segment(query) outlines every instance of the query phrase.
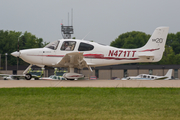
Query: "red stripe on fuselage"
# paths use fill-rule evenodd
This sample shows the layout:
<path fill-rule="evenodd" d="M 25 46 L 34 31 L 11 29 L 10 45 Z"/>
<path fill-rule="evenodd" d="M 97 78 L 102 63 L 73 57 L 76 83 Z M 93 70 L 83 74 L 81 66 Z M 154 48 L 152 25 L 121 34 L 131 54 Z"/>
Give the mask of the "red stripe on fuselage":
<path fill-rule="evenodd" d="M 39 55 L 27 54 L 29 56 L 37 56 L 50 57 L 64 57 L 64 55 Z"/>
<path fill-rule="evenodd" d="M 102 54 L 85 54 L 83 55 L 85 58 L 89 58 L 100 59 L 104 59 L 113 60 L 111 59 L 118 60 L 136 60 L 140 58 L 124 58 L 110 57 L 104 57 L 104 55 Z M 29 55 L 30 56 L 36 56 L 49 57 L 64 57 L 64 55 L 31 55 L 33 54 Z"/>
<path fill-rule="evenodd" d="M 64 55 L 46 55 L 46 57 L 64 57 Z"/>
<path fill-rule="evenodd" d="M 155 49 L 149 49 L 138 51 L 141 52 L 145 52 L 150 51 L 150 52 L 161 49 L 159 48 Z"/>
<path fill-rule="evenodd" d="M 109 59 L 120 60 L 135 60 L 140 58 L 124 58 L 110 57 L 104 57 L 104 55 L 102 54 L 84 54 L 83 56 L 86 58 L 92 58 L 103 59 L 107 59 L 111 60 Z"/>

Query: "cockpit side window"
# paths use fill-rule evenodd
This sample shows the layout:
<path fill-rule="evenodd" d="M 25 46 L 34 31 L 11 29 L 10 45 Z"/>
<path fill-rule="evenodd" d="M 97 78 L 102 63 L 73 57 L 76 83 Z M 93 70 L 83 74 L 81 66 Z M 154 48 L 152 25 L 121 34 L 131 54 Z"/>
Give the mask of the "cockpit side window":
<path fill-rule="evenodd" d="M 69 51 L 73 51 L 75 47 L 76 43 L 75 41 L 64 41 L 61 47 L 61 50 Z"/>
<path fill-rule="evenodd" d="M 81 42 L 79 46 L 78 51 L 90 51 L 94 49 L 94 46 L 86 43 Z"/>
<path fill-rule="evenodd" d="M 59 44 L 59 41 L 55 41 L 53 42 L 52 42 L 45 46 L 45 48 L 50 48 L 48 49 L 56 50 Z"/>

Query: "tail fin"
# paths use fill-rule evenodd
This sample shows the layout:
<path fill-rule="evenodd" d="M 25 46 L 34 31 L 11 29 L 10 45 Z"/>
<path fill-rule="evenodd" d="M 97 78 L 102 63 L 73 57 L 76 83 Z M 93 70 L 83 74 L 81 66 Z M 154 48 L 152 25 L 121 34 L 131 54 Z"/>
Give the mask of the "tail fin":
<path fill-rule="evenodd" d="M 166 79 L 171 79 L 172 73 L 172 69 L 169 69 L 165 76 L 169 78 Z"/>
<path fill-rule="evenodd" d="M 153 58 L 152 61 L 153 62 L 155 62 L 160 61 L 163 55 L 164 49 L 165 51 L 165 46 L 167 35 L 168 35 L 169 27 L 160 27 L 156 28 L 152 35 L 146 44 L 141 48 L 139 48 L 138 52 L 140 52 L 139 55 L 139 57 L 143 57 L 146 56 L 146 57 L 148 56 Z"/>

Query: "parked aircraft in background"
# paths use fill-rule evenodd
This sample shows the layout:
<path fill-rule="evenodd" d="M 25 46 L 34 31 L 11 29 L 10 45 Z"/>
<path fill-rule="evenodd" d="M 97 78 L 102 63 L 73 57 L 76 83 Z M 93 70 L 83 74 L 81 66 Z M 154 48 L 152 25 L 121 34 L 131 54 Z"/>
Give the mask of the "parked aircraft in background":
<path fill-rule="evenodd" d="M 5 80 L 14 80 L 27 79 L 26 76 L 27 75 L 16 75 L 4 74 L 0 74 L 0 78 L 1 77 Z M 35 80 L 39 80 L 39 77 L 40 79 L 43 75 L 43 69 L 41 70 L 36 70 L 28 69 L 27 74 L 30 74 L 32 79 L 33 77 Z"/>
<path fill-rule="evenodd" d="M 43 77 L 39 79 L 41 80 L 67 80 L 63 77 L 54 75 L 52 75 L 48 77 Z"/>
<path fill-rule="evenodd" d="M 3 79 L 4 80 L 15 80 L 26 79 L 26 76 L 24 75 L 13 75 L 5 74 L 7 75 L 0 74 L 0 75 Z M 36 80 L 40 78 L 40 77 L 35 75 L 31 75 L 31 78 L 34 78 Z"/>
<path fill-rule="evenodd" d="M 85 67 L 89 68 L 90 71 L 92 71 L 91 67 L 102 66 L 112 65 L 117 64 L 133 63 L 144 62 L 158 62 L 162 58 L 165 47 L 166 40 L 169 28 L 167 27 L 157 27 L 148 41 L 143 47 L 135 49 L 122 49 L 96 43 L 97 42 L 92 42 L 83 40 L 71 39 L 64 39 L 53 42 L 49 44 L 43 48 L 30 49 L 22 50 L 11 53 L 11 55 L 16 56 L 14 57 L 19 57 L 26 62 L 30 64 L 30 66 L 25 70 L 23 74 L 26 76 L 26 79 L 31 79 L 31 74 L 26 74 L 28 69 L 33 65 L 36 65 L 43 68 L 47 66 L 50 67 L 65 67 L 69 68 L 69 72 L 64 74 L 63 76 L 67 79 L 77 79 L 83 77 L 84 75 L 76 73 L 74 73 L 74 68 L 76 68 L 81 69 Z"/>
<path fill-rule="evenodd" d="M 172 69 L 169 69 L 165 76 L 160 76 L 145 74 L 141 74 L 137 76 L 131 76 L 124 78 L 120 79 L 123 80 L 170 80 L 172 75 Z"/>
<path fill-rule="evenodd" d="M 9 74 L 0 74 L 0 78 L 4 78 L 3 79 L 9 76 Z"/>

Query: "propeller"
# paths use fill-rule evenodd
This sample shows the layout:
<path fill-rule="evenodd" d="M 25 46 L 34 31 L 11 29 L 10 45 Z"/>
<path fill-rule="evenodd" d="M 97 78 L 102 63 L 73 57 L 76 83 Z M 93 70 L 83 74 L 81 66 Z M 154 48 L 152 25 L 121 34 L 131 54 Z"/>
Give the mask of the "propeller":
<path fill-rule="evenodd" d="M 18 72 L 18 67 L 20 54 L 19 49 L 19 39 L 21 36 L 21 34 L 18 38 L 17 49 L 17 70 Z"/>
<path fill-rule="evenodd" d="M 19 47 L 19 39 L 20 35 L 18 38 L 17 49 L 18 50 L 10 54 L 13 55 L 13 56 L 18 58 L 16 59 L 18 60 L 19 56 L 20 56 Z M 17 66 L 18 65 L 18 61 L 17 62 Z"/>

